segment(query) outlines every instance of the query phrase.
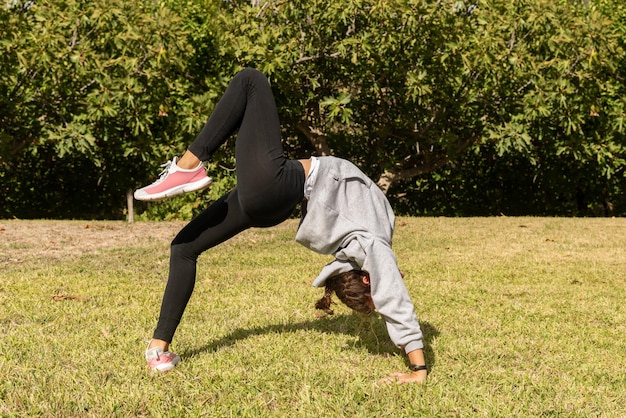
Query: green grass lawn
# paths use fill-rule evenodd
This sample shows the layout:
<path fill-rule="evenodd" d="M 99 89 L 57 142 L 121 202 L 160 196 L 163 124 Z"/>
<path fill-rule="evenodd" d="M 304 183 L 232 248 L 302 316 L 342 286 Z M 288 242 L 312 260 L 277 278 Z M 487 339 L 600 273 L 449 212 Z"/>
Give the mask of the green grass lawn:
<path fill-rule="evenodd" d="M 335 316 L 318 319 L 312 307 L 323 291 L 311 287 L 311 281 L 330 258 L 314 254 L 293 242 L 298 221 L 289 221 L 273 229 L 248 231 L 200 257 L 196 289 L 171 348 L 184 358 L 175 371 L 162 375 L 149 372 L 142 357 L 145 345 L 155 325 L 167 274 L 169 241 L 181 224 L 171 224 L 165 232 L 156 225 L 77 221 L 55 224 L 58 230 L 71 227 L 78 231 L 75 237 L 40 233 L 35 240 L 23 241 L 10 234 L 18 227 L 32 232 L 46 228 L 47 221 L 0 221 L 0 416 L 156 416 L 433 417 L 488 416 L 626 417 L 626 219 L 499 218 L 398 218 L 394 246 L 425 335 L 426 355 L 432 370 L 426 385 L 379 384 L 378 379 L 406 368 L 405 359 L 390 342 L 380 318 L 358 316 L 339 304 Z M 110 230 L 126 239 L 88 247 Z"/>

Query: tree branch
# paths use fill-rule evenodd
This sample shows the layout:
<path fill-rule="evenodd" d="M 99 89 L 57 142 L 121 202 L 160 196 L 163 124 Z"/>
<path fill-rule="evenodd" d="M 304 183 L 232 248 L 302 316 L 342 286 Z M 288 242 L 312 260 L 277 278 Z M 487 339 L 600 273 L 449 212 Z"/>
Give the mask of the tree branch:
<path fill-rule="evenodd" d="M 383 172 L 377 182 L 380 189 L 386 194 L 393 185 L 401 181 L 410 179 L 435 170 L 445 165 L 467 149 L 476 139 L 476 135 L 472 134 L 467 138 L 458 142 L 452 154 L 444 150 L 424 151 L 419 153 L 417 160 L 407 157 L 405 165 L 399 165 Z M 414 162 L 410 163 L 411 159 Z"/>
<path fill-rule="evenodd" d="M 323 57 L 327 57 L 334 58 L 341 56 L 339 52 L 336 52 L 329 55 L 321 54 L 316 54 L 316 55 L 300 57 L 299 59 L 294 62 L 294 64 L 298 64 L 309 61 L 318 59 Z"/>

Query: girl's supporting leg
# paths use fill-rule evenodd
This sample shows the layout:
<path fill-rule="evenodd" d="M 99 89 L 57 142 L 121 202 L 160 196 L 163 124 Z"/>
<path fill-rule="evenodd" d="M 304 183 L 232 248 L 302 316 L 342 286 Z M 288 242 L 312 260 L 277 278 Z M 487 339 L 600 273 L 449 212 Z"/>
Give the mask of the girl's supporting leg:
<path fill-rule="evenodd" d="M 238 191 L 235 189 L 214 203 L 182 229 L 173 241 L 171 247 L 169 276 L 162 302 L 159 320 L 152 338 L 170 343 L 193 291 L 196 279 L 196 264 L 198 256 L 204 251 L 225 241 L 240 232 L 250 227 L 250 220 L 241 209 L 237 197 Z"/>

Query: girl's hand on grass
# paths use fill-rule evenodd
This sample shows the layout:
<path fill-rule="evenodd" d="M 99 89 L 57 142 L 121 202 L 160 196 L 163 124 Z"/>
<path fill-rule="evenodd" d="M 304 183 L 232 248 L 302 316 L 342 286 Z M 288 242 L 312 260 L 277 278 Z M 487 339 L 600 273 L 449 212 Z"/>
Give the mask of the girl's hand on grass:
<path fill-rule="evenodd" d="M 427 370 L 420 370 L 412 371 L 408 373 L 398 372 L 392 374 L 387 378 L 382 380 L 391 383 L 401 384 L 408 383 L 423 383 L 427 377 Z M 422 369 L 426 363 L 423 349 L 417 349 L 407 353 L 408 358 L 411 365 L 415 365 Z"/>
<path fill-rule="evenodd" d="M 388 377 L 380 380 L 381 383 L 394 383 L 398 384 L 413 383 L 424 383 L 427 377 L 427 373 L 424 369 L 424 371 L 413 372 L 407 373 L 397 372 L 392 374 Z"/>

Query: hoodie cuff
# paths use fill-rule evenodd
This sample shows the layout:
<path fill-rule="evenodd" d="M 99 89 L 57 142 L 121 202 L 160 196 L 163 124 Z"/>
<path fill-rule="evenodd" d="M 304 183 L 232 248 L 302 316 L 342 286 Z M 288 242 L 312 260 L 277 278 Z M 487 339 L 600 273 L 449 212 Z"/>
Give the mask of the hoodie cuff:
<path fill-rule="evenodd" d="M 424 345 L 422 340 L 416 340 L 408 343 L 404 348 L 405 353 L 408 353 L 419 349 L 423 349 Z"/>

